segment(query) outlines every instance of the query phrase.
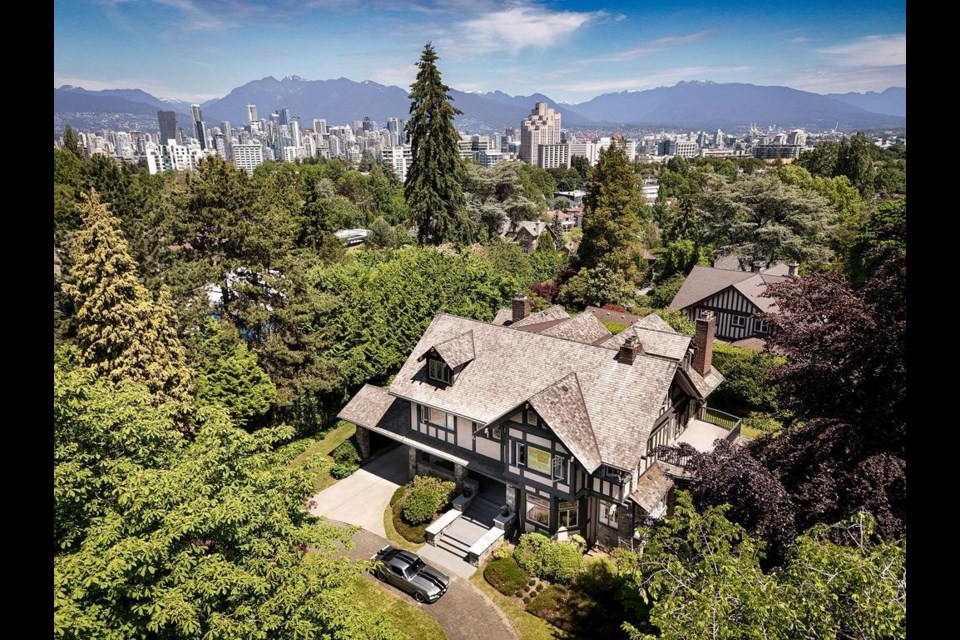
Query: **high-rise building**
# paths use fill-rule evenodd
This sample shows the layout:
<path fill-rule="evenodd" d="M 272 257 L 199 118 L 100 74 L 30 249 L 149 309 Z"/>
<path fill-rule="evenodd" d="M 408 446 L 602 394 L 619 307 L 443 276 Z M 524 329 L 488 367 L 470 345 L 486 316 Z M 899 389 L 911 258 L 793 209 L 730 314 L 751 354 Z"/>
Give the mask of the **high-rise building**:
<path fill-rule="evenodd" d="M 383 148 L 380 155 L 382 162 L 391 166 L 400 183 L 405 182 L 407 170 L 412 162 L 412 153 L 410 145 L 398 146 Z"/>
<path fill-rule="evenodd" d="M 570 167 L 570 144 L 566 143 L 557 143 L 555 144 L 540 144 L 537 148 L 537 166 L 546 169 L 565 167 Z"/>
<path fill-rule="evenodd" d="M 293 142 L 292 146 L 300 148 L 302 145 L 301 133 L 299 125 L 299 119 L 293 119 L 289 124 L 290 136 Z"/>
<path fill-rule="evenodd" d="M 252 142 L 248 143 L 238 144 L 233 146 L 233 162 L 236 167 L 245 170 L 251 175 L 256 167 L 264 162 L 264 157 L 262 145 L 258 142 Z"/>
<path fill-rule="evenodd" d="M 202 111 L 200 105 L 196 104 L 192 104 L 191 109 L 195 127 L 195 134 L 199 142 L 201 150 L 207 149 L 206 131 L 202 116 Z"/>
<path fill-rule="evenodd" d="M 252 124 L 260 122 L 257 116 L 257 109 L 256 105 L 252 104 L 248 104 L 247 107 L 248 120 L 248 124 Z"/>
<path fill-rule="evenodd" d="M 387 120 L 386 127 L 388 131 L 396 136 L 397 145 L 402 145 L 405 141 L 403 120 L 399 119 L 396 117 L 392 117 Z"/>
<path fill-rule="evenodd" d="M 289 108 L 283 107 L 277 111 L 279 118 L 278 123 L 281 125 L 287 125 L 291 122 L 291 117 Z"/>
<path fill-rule="evenodd" d="M 539 145 L 560 144 L 561 115 L 557 113 L 544 102 L 539 101 L 534 106 L 530 114 L 521 122 L 521 135 L 520 158 L 530 164 L 537 163 Z"/>
<path fill-rule="evenodd" d="M 806 133 L 800 129 L 796 129 L 791 131 L 786 140 L 787 144 L 792 145 L 805 146 L 806 142 Z"/>
<path fill-rule="evenodd" d="M 176 113 L 173 111 L 166 111 L 162 110 L 157 112 L 160 131 L 160 143 L 166 145 L 170 139 L 177 140 L 177 128 Z"/>
<path fill-rule="evenodd" d="M 328 133 L 327 128 L 326 119 L 313 119 L 313 129 L 315 134 L 321 135 L 325 135 Z"/>

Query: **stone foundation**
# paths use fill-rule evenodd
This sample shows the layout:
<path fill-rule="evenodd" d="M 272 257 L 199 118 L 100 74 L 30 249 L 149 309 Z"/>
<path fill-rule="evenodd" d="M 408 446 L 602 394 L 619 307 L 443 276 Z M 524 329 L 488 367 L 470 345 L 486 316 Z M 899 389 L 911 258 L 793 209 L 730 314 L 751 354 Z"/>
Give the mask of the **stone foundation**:
<path fill-rule="evenodd" d="M 356 428 L 355 438 L 360 452 L 361 458 L 364 463 L 368 461 L 370 457 L 370 433 L 368 429 L 358 426 Z"/>

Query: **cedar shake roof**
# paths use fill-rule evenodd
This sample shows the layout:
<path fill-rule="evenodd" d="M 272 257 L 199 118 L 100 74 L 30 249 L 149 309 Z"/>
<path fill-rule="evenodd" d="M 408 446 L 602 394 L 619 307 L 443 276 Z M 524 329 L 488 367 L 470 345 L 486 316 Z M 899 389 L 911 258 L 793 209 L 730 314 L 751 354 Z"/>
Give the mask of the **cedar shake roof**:
<path fill-rule="evenodd" d="M 588 344 L 595 344 L 606 340 L 613 334 L 591 313 L 586 312 L 538 332 L 545 335 Z"/>
<path fill-rule="evenodd" d="M 664 501 L 670 488 L 674 486 L 674 482 L 665 472 L 661 463 L 657 460 L 638 478 L 637 488 L 627 497 L 641 507 L 648 513 L 652 512 L 660 502 Z"/>
<path fill-rule="evenodd" d="M 693 305 L 731 286 L 743 295 L 761 311 L 775 312 L 779 309 L 773 299 L 764 296 L 765 284 L 782 281 L 784 276 L 773 275 L 765 271 L 757 272 L 721 269 L 695 265 L 668 308 L 673 309 L 683 309 Z"/>
<path fill-rule="evenodd" d="M 646 316 L 638 320 L 636 326 L 640 328 L 674 333 L 678 333 L 670 324 L 656 313 L 651 313 Z"/>
<path fill-rule="evenodd" d="M 426 330 L 412 353 L 420 355 L 432 346 L 472 331 L 475 357 L 451 385 L 440 387 L 428 382 L 426 367 L 411 354 L 390 385 L 390 394 L 453 413 L 482 424 L 488 424 L 503 418 L 541 393 L 540 405 L 553 416 L 554 424 L 544 416 L 548 425 L 572 439 L 563 443 L 589 460 L 589 451 L 596 445 L 602 462 L 626 469 L 635 468 L 645 451 L 647 438 L 676 373 L 678 362 L 645 354 L 638 356 L 632 366 L 618 362 L 614 350 L 439 313 Z M 594 445 L 583 434 L 583 418 L 570 406 L 553 398 L 556 392 L 543 393 L 571 374 L 575 374 Z M 573 424 L 560 424 L 567 419 Z"/>
<path fill-rule="evenodd" d="M 591 473 L 601 465 L 601 458 L 578 381 L 576 373 L 571 373 L 566 376 L 530 399 L 529 402 L 536 412 L 542 417 L 579 462 Z"/>
<path fill-rule="evenodd" d="M 437 353 L 451 369 L 455 369 L 461 365 L 473 360 L 475 356 L 472 330 L 466 333 L 433 346 L 433 348 Z"/>
<path fill-rule="evenodd" d="M 639 320 L 640 316 L 635 315 L 623 312 L 619 312 L 608 309 L 600 308 L 593 306 L 587 306 L 585 312 L 592 314 L 602 321 L 615 323 L 629 325 Z"/>
<path fill-rule="evenodd" d="M 408 402 L 390 395 L 386 390 L 366 383 L 337 415 L 339 419 L 345 420 L 366 428 L 378 428 L 393 432 L 400 436 L 410 430 L 410 406 Z"/>
<path fill-rule="evenodd" d="M 530 325 L 538 324 L 551 321 L 568 319 L 571 317 L 562 306 L 555 305 L 539 312 L 533 313 L 509 326 L 514 329 Z"/>
<path fill-rule="evenodd" d="M 611 338 L 601 345 L 613 349 L 619 349 L 630 336 L 635 336 L 641 343 L 645 353 L 672 359 L 678 361 L 683 360 L 690 346 L 691 338 L 678 333 L 666 323 L 661 320 L 662 324 L 655 321 L 648 321 L 644 324 L 645 317 Z M 643 324 L 656 326 L 665 328 L 656 329 L 648 328 Z M 650 317 L 659 317 L 652 313 Z"/>
<path fill-rule="evenodd" d="M 690 365 L 685 371 L 701 398 L 704 399 L 724 381 L 724 378 L 715 367 L 712 366 L 707 376 L 702 376 Z"/>

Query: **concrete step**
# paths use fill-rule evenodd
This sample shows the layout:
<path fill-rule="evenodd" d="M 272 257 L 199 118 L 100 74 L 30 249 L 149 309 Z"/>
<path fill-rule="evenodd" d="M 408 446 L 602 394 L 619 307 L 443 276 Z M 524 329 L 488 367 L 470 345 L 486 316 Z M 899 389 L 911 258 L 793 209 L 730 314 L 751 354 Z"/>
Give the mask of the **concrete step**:
<path fill-rule="evenodd" d="M 461 517 L 445 530 L 444 535 L 448 535 L 469 544 L 483 535 L 490 527 L 475 523 L 465 517 Z"/>
<path fill-rule="evenodd" d="M 465 513 L 486 516 L 492 514 L 495 515 L 500 513 L 500 505 L 495 504 L 478 496 L 468 507 Z"/>
<path fill-rule="evenodd" d="M 445 534 L 436 542 L 436 546 L 460 558 L 465 558 L 470 547 L 470 546 L 460 541 L 450 537 Z"/>

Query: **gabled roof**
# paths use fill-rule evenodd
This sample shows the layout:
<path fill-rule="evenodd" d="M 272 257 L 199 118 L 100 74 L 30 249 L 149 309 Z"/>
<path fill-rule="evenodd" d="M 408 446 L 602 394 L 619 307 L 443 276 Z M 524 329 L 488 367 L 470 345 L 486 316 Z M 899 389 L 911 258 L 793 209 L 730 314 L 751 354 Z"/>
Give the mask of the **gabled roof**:
<path fill-rule="evenodd" d="M 684 359 L 691 342 L 690 338 L 676 332 L 670 325 L 654 314 L 650 314 L 619 333 L 603 343 L 602 346 L 613 349 L 619 349 L 629 337 L 634 336 L 639 340 L 645 353 L 680 361 Z"/>
<path fill-rule="evenodd" d="M 528 400 L 530 404 L 546 422 L 579 462 L 591 473 L 601 465 L 601 457 L 577 378 L 577 373 L 571 373 Z"/>
<path fill-rule="evenodd" d="M 432 347 L 450 368 L 454 369 L 474 359 L 475 355 L 472 330 L 438 344 Z"/>
<path fill-rule="evenodd" d="M 628 325 L 638 321 L 641 317 L 624 312 L 620 312 L 609 309 L 601 308 L 593 306 L 587 306 L 584 311 L 592 314 L 602 321 Z"/>
<path fill-rule="evenodd" d="M 591 313 L 584 312 L 575 317 L 540 331 L 540 334 L 588 344 L 593 344 L 604 341 L 613 334 Z"/>
<path fill-rule="evenodd" d="M 737 290 L 761 311 L 775 312 L 779 309 L 772 298 L 767 298 L 764 294 L 766 284 L 783 280 L 785 276 L 772 275 L 766 271 L 757 272 L 720 269 L 695 265 L 668 308 L 673 309 L 684 309 L 731 287 Z"/>
<path fill-rule="evenodd" d="M 626 469 L 635 468 L 644 453 L 649 432 L 659 416 L 659 410 L 674 378 L 679 362 L 645 354 L 638 356 L 632 365 L 620 363 L 610 349 L 439 313 L 425 331 L 412 354 L 422 354 L 432 346 L 472 331 L 475 357 L 452 384 L 441 388 L 428 382 L 426 368 L 411 355 L 398 372 L 389 388 L 391 394 L 448 411 L 483 424 L 499 419 L 571 374 L 575 374 L 585 410 L 602 462 Z M 554 424 L 544 416 L 549 426 L 559 430 L 577 430 L 575 426 Z M 548 393 L 540 397 L 545 401 L 552 396 Z M 569 415 L 557 408 L 557 415 Z"/>
<path fill-rule="evenodd" d="M 513 317 L 513 312 L 512 308 L 508 307 L 499 310 L 496 314 L 494 319 L 491 323 L 496 325 L 501 326 L 508 322 L 511 322 Z"/>
<path fill-rule="evenodd" d="M 571 317 L 562 306 L 554 305 L 542 311 L 533 313 L 509 326 L 514 329 L 526 326 L 538 324 L 551 321 L 568 319 Z"/>
<path fill-rule="evenodd" d="M 664 501 L 670 488 L 674 486 L 673 480 L 665 472 L 661 463 L 657 461 L 642 474 L 638 480 L 636 489 L 627 497 L 641 507 L 648 513 L 652 512 L 658 504 Z"/>

